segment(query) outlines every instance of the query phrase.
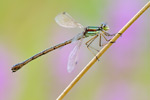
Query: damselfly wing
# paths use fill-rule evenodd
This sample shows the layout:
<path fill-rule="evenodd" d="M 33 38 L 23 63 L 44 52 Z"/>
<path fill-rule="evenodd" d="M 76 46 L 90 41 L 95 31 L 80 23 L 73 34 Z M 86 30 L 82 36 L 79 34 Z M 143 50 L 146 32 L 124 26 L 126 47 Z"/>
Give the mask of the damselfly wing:
<path fill-rule="evenodd" d="M 68 59 L 67 70 L 69 73 L 73 71 L 73 70 L 77 64 L 77 60 L 80 47 L 82 43 L 82 39 L 78 40 L 78 38 L 82 38 L 83 37 L 83 33 L 80 33 L 74 37 L 72 41 L 72 43 L 75 43 L 76 44 L 74 48 L 71 52 Z M 80 28 L 84 28 L 81 24 L 74 20 L 68 13 L 64 12 L 60 14 L 55 17 L 55 20 L 57 23 L 59 25 L 66 28 L 76 28 L 76 27 Z"/>

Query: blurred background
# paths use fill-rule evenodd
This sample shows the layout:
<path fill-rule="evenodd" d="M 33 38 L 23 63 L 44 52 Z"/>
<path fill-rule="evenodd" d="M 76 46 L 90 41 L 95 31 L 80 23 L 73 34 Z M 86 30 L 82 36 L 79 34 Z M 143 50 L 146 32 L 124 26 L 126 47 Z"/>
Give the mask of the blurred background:
<path fill-rule="evenodd" d="M 67 63 L 69 54 L 73 48 L 75 44 L 70 44 L 47 54 L 26 65 L 21 69 L 15 73 L 11 73 L 11 67 L 16 64 L 23 61 L 37 53 L 47 48 L 72 38 L 78 33 L 84 31 L 78 28 L 74 29 L 69 29 L 58 26 L 54 19 L 58 14 L 65 11 L 69 13 L 72 17 L 85 26 L 97 26 L 106 21 L 110 28 L 109 33 L 117 33 L 149 0 L 112 0 L 114 1 L 106 0 L 1 0 L 0 3 L 0 100 L 55 100 L 75 77 L 94 56 L 89 51 L 84 44 L 90 38 L 85 39 L 80 50 L 79 63 L 72 73 L 67 73 Z M 150 8 L 116 41 L 100 59 L 100 61 L 95 63 L 93 66 L 85 75 L 64 98 L 64 100 L 150 100 L 150 38 L 150 33 Z"/>

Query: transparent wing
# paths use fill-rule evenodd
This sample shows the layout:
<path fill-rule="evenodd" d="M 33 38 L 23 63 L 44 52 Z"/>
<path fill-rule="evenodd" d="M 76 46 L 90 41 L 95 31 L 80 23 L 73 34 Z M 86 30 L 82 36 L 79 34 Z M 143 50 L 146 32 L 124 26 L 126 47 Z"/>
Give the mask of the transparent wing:
<path fill-rule="evenodd" d="M 80 39 L 81 39 L 85 36 L 84 35 L 83 33 L 80 33 L 78 34 L 72 39 L 72 43 L 74 43 Z"/>
<path fill-rule="evenodd" d="M 82 39 L 76 42 L 76 46 L 74 48 L 71 52 L 68 59 L 67 71 L 70 73 L 71 73 L 77 64 L 78 53 L 82 42 Z"/>
<path fill-rule="evenodd" d="M 64 12 L 60 14 L 55 17 L 55 20 L 57 24 L 63 27 L 68 28 L 76 28 L 74 27 L 84 28 L 81 24 L 75 21 L 68 13 Z"/>

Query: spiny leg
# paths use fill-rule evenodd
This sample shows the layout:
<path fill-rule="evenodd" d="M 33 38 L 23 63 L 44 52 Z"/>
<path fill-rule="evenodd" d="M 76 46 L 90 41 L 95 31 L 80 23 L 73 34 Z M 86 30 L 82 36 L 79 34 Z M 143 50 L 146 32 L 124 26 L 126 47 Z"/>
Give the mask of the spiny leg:
<path fill-rule="evenodd" d="M 115 36 L 117 34 L 115 33 L 116 34 L 111 34 L 107 32 L 103 31 L 101 31 L 105 34 L 103 35 L 110 36 Z"/>
<path fill-rule="evenodd" d="M 87 47 L 90 52 L 95 56 L 98 61 L 99 61 L 98 57 L 96 55 L 89 47 L 92 47 L 90 46 L 88 47 Z M 95 50 L 95 49 L 94 48 L 94 50 Z"/>
<path fill-rule="evenodd" d="M 103 33 L 107 36 L 116 36 L 114 35 L 119 34 L 121 37 L 122 35 L 122 33 L 120 33 L 110 34 L 107 32 L 103 31 Z"/>
<path fill-rule="evenodd" d="M 100 51 L 89 45 L 99 36 L 97 35 L 95 36 L 85 43 L 88 49 L 89 46 L 90 48 L 96 50 L 98 52 Z"/>
<path fill-rule="evenodd" d="M 107 35 L 106 34 L 106 33 L 105 31 L 103 36 L 103 33 L 101 33 L 101 34 L 108 43 L 111 39 L 108 40 L 105 36 L 104 35 L 105 35 L 108 36 L 114 36 L 116 34 L 112 34 L 112 35 L 108 33 L 107 34 Z M 110 43 L 116 43 L 112 41 L 111 41 Z M 109 34 L 110 35 L 108 35 L 108 34 Z"/>
<path fill-rule="evenodd" d="M 107 36 L 115 36 L 117 33 L 113 34 L 109 34 L 108 32 L 103 31 L 104 35 Z M 110 43 L 116 43 L 112 41 L 111 41 Z M 111 39 L 108 40 L 109 42 Z M 117 34 L 119 34 L 122 35 L 119 33 Z M 107 41 L 107 40 L 106 40 L 106 41 Z"/>
<path fill-rule="evenodd" d="M 100 48 L 102 46 L 101 41 L 101 33 L 100 35 L 99 44 Z"/>
<path fill-rule="evenodd" d="M 101 42 L 101 34 L 108 43 L 111 39 L 107 39 L 105 36 L 114 36 L 115 34 L 110 34 L 104 31 L 102 31 L 103 33 L 100 33 L 99 45 L 100 47 L 105 46 L 107 43 L 106 44 L 102 44 L 102 42 Z M 116 43 L 112 41 L 110 43 Z M 104 36 L 104 35 L 106 35 Z"/>
<path fill-rule="evenodd" d="M 109 36 L 116 36 L 114 35 L 119 34 L 121 37 L 122 35 L 122 33 L 109 34 L 109 33 L 103 31 L 104 35 Z M 111 41 L 110 43 L 116 43 L 112 41 Z M 110 38 L 109 41 L 111 40 Z"/>
<path fill-rule="evenodd" d="M 107 36 L 116 36 L 114 35 L 119 34 L 121 37 L 122 35 L 122 33 L 120 33 L 110 34 L 107 32 L 103 31 L 103 33 Z"/>
<path fill-rule="evenodd" d="M 90 45 L 89 44 L 89 48 L 90 48 L 98 52 L 100 51 L 98 50 Z"/>
<path fill-rule="evenodd" d="M 87 47 L 99 36 L 97 35 L 95 36 L 89 40 L 85 43 L 87 46 Z M 88 43 L 89 43 L 89 44 L 88 45 Z"/>
<path fill-rule="evenodd" d="M 96 55 L 91 49 L 96 50 L 98 52 L 100 51 L 94 48 L 94 47 L 90 46 L 90 44 L 98 37 L 98 35 L 95 36 L 85 43 L 88 49 L 94 56 L 96 56 L 96 58 L 99 61 L 98 57 Z M 91 48 L 91 49 L 90 49 Z"/>
<path fill-rule="evenodd" d="M 102 44 L 101 37 L 101 35 L 103 36 L 106 41 L 110 41 L 112 39 L 108 40 L 107 40 L 105 36 L 103 34 L 100 34 L 99 45 L 101 47 L 106 45 L 107 43 L 106 44 Z"/>
<path fill-rule="evenodd" d="M 111 40 L 109 38 L 109 40 L 102 34 L 101 34 L 107 42 Z"/>

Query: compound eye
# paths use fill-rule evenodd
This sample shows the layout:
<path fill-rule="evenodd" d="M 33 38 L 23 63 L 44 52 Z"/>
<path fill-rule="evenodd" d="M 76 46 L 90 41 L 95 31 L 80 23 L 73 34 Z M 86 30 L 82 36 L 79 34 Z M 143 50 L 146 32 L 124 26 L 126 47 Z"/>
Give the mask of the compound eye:
<path fill-rule="evenodd" d="M 105 29 L 106 25 L 106 24 L 104 24 L 103 26 Z"/>
<path fill-rule="evenodd" d="M 100 26 L 105 28 L 106 26 L 106 24 L 105 23 L 101 23 L 103 24 Z"/>

